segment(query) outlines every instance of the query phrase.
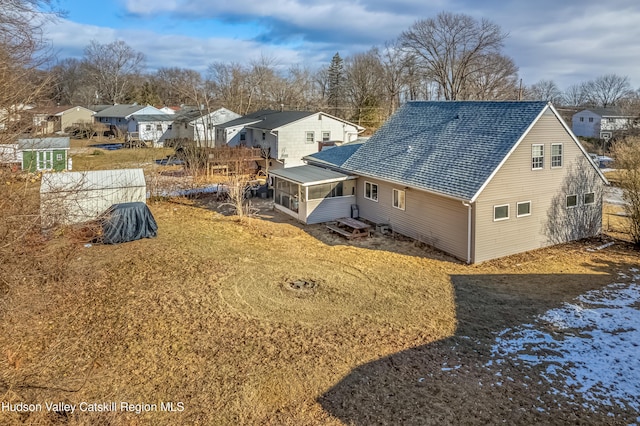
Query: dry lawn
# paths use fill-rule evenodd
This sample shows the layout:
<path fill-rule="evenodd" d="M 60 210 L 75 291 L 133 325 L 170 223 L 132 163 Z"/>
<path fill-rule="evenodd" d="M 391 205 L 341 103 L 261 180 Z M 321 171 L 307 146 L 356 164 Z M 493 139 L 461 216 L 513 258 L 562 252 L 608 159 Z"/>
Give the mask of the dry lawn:
<path fill-rule="evenodd" d="M 351 243 L 329 233 L 321 226 L 303 227 L 272 211 L 241 221 L 215 212 L 205 201 L 155 202 L 150 207 L 159 225 L 159 237 L 114 246 L 94 245 L 89 247 L 72 231 L 47 239 L 29 233 L 16 246 L 17 257 L 5 258 L 0 283 L 0 402 L 121 402 L 156 404 L 169 401 L 185 403 L 183 412 L 76 412 L 0 413 L 0 424 L 140 425 L 209 424 L 257 424 L 261 425 L 498 423 L 564 423 L 599 424 L 608 418 L 564 406 L 550 413 L 513 414 L 509 404 L 525 404 L 535 390 L 511 389 L 512 394 L 478 393 L 472 385 L 480 373 L 476 368 L 485 355 L 479 348 L 505 326 L 515 326 L 586 291 L 611 283 L 617 271 L 638 263 L 637 254 L 620 243 L 601 251 L 586 251 L 600 242 L 576 243 L 470 266 L 410 241 L 381 236 Z M 444 377 L 417 389 L 412 371 L 439 371 L 444 356 L 463 359 L 469 374 L 454 384 Z M 293 289 L 291 283 L 315 283 L 314 288 Z M 615 421 L 629 420 L 633 414 L 621 411 Z"/>

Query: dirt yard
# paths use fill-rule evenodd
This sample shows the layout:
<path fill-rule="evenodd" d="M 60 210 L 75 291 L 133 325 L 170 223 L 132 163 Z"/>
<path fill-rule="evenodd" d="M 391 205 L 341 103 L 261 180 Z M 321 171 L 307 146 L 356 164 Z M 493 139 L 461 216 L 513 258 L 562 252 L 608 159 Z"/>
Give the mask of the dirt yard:
<path fill-rule="evenodd" d="M 486 368 L 498 332 L 533 322 L 540 315 L 591 290 L 599 290 L 639 263 L 638 254 L 620 241 L 606 249 L 591 251 L 603 241 L 588 241 L 551 248 L 471 266 L 405 239 L 377 235 L 367 240 L 348 242 L 319 225 L 304 227 L 271 209 L 263 200 L 259 217 L 236 220 L 210 199 L 155 201 L 150 206 L 159 226 L 159 237 L 114 246 L 88 245 L 72 232 L 46 239 L 36 236 L 25 237 L 2 267 L 0 286 L 0 404 L 35 410 L 0 410 L 0 424 L 138 425 L 211 424 L 291 425 L 344 424 L 628 424 L 638 420 L 633 406 L 582 405 L 580 399 L 548 394 L 553 387 L 537 377 L 542 372 L 509 362 L 501 371 L 513 379 L 503 386 L 494 386 L 496 371 Z"/>

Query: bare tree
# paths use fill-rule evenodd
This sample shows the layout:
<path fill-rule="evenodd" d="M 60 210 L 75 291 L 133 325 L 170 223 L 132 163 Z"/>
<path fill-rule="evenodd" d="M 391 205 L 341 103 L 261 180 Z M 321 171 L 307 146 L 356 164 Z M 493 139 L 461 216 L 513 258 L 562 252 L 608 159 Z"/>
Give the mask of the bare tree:
<path fill-rule="evenodd" d="M 557 244 L 580 239 L 597 235 L 601 231 L 602 219 L 602 211 L 603 189 L 602 182 L 592 166 L 585 157 L 580 157 L 570 168 L 563 182 L 562 188 L 554 197 L 547 214 L 548 219 L 544 229 L 550 243 Z"/>
<path fill-rule="evenodd" d="M 408 30 L 403 32 L 400 37 L 401 43 L 411 54 L 415 55 L 425 74 L 439 84 L 444 98 L 448 100 L 457 100 L 465 91 L 470 77 L 478 71 L 477 61 L 480 57 L 493 53 L 500 53 L 506 34 L 495 24 L 485 19 L 478 21 L 467 15 L 442 12 L 437 17 L 415 22 Z"/>
<path fill-rule="evenodd" d="M 516 99 L 517 90 L 517 75 L 518 69 L 512 59 L 506 56 L 496 53 L 492 53 L 479 56 L 475 62 L 476 72 L 470 75 L 466 87 L 463 98 L 470 100 L 499 100 Z"/>
<path fill-rule="evenodd" d="M 134 77 L 140 74 L 144 65 L 144 56 L 141 52 L 137 52 L 123 41 L 119 40 L 106 44 L 101 44 L 94 40 L 84 49 L 84 61 L 88 75 L 95 85 L 103 101 L 116 104 L 124 101 L 134 87 Z"/>
<path fill-rule="evenodd" d="M 624 208 L 629 218 L 629 233 L 634 243 L 640 247 L 640 138 L 636 137 L 614 143 L 612 150 L 618 169 L 619 184 L 623 191 L 623 198 L 625 202 Z"/>
<path fill-rule="evenodd" d="M 630 95 L 632 91 L 628 76 L 620 76 L 616 74 L 607 74 L 596 78 L 596 79 L 585 84 L 585 90 L 588 101 L 595 106 L 599 106 L 605 108 L 617 105 L 619 101 L 625 97 Z"/>
<path fill-rule="evenodd" d="M 26 131 L 31 125 L 23 112 L 32 105 L 39 102 L 49 94 L 50 78 L 48 74 L 44 74 L 40 71 L 49 61 L 48 51 L 46 51 L 42 30 L 42 24 L 48 19 L 55 18 L 56 14 L 53 10 L 49 9 L 51 3 L 47 0 L 14 0 L 2 2 L 0 9 L 0 143 L 13 142 L 18 135 Z M 41 12 L 46 9 L 50 12 Z"/>
<path fill-rule="evenodd" d="M 525 99 L 534 100 L 541 100 L 550 101 L 555 104 L 559 104 L 562 103 L 563 95 L 562 93 L 554 81 L 550 80 L 546 80 L 542 79 L 525 90 Z"/>
<path fill-rule="evenodd" d="M 353 112 L 351 119 L 367 127 L 377 127 L 381 119 L 379 112 L 381 106 L 383 94 L 383 78 L 384 70 L 380 62 L 377 50 L 373 49 L 365 53 L 357 54 L 347 59 L 345 68 L 346 80 L 346 90 Z"/>
<path fill-rule="evenodd" d="M 563 96 L 563 103 L 567 106 L 583 106 L 587 101 L 587 89 L 585 83 L 578 83 L 570 86 L 564 91 Z"/>
<path fill-rule="evenodd" d="M 400 96 L 403 87 L 406 83 L 407 78 L 407 63 L 406 54 L 401 48 L 400 43 L 396 40 L 394 41 L 385 43 L 384 47 L 378 53 L 383 72 L 382 80 L 386 95 L 386 99 L 388 107 L 387 114 L 389 116 L 395 112 L 400 105 Z"/>

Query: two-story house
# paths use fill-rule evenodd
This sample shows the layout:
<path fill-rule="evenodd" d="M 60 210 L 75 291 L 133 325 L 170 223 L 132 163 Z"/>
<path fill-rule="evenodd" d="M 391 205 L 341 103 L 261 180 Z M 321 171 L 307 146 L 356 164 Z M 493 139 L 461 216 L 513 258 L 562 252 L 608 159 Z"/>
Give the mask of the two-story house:
<path fill-rule="evenodd" d="M 572 127 L 573 133 L 577 136 L 604 139 L 611 139 L 615 131 L 626 130 L 634 126 L 635 119 L 632 115 L 625 113 L 621 110 L 616 108 L 591 108 L 580 111 L 573 115 L 572 120 Z"/>
<path fill-rule="evenodd" d="M 550 103 L 542 102 L 488 102 L 449 101 L 445 102 L 409 102 L 402 107 L 362 146 L 345 145 L 308 156 L 309 165 L 290 169 L 272 171 L 277 208 L 309 224 L 316 218 L 324 221 L 350 215 L 353 210 L 349 203 L 356 203 L 359 217 L 374 223 L 387 225 L 394 231 L 431 245 L 470 263 L 474 263 L 595 235 L 601 230 L 603 186 L 608 182 Z"/>
<path fill-rule="evenodd" d="M 227 146 L 238 146 L 259 147 L 269 151 L 271 158 L 276 162 L 270 166 L 274 168 L 291 167 L 304 164 L 303 157 L 321 150 L 323 144 L 334 143 L 340 144 L 355 141 L 364 128 L 360 126 L 322 112 L 294 111 L 282 111 L 264 110 L 224 123 L 221 127 L 218 134 Z"/>

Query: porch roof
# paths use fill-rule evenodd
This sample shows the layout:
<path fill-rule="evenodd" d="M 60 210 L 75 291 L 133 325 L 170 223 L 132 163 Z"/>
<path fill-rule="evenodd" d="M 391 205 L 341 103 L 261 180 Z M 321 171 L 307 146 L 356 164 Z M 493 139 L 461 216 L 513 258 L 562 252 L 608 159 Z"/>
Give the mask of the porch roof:
<path fill-rule="evenodd" d="M 350 175 L 319 167 L 308 165 L 294 167 L 281 169 L 270 171 L 270 175 L 277 177 L 305 186 L 341 181 L 355 178 L 355 176 Z"/>

